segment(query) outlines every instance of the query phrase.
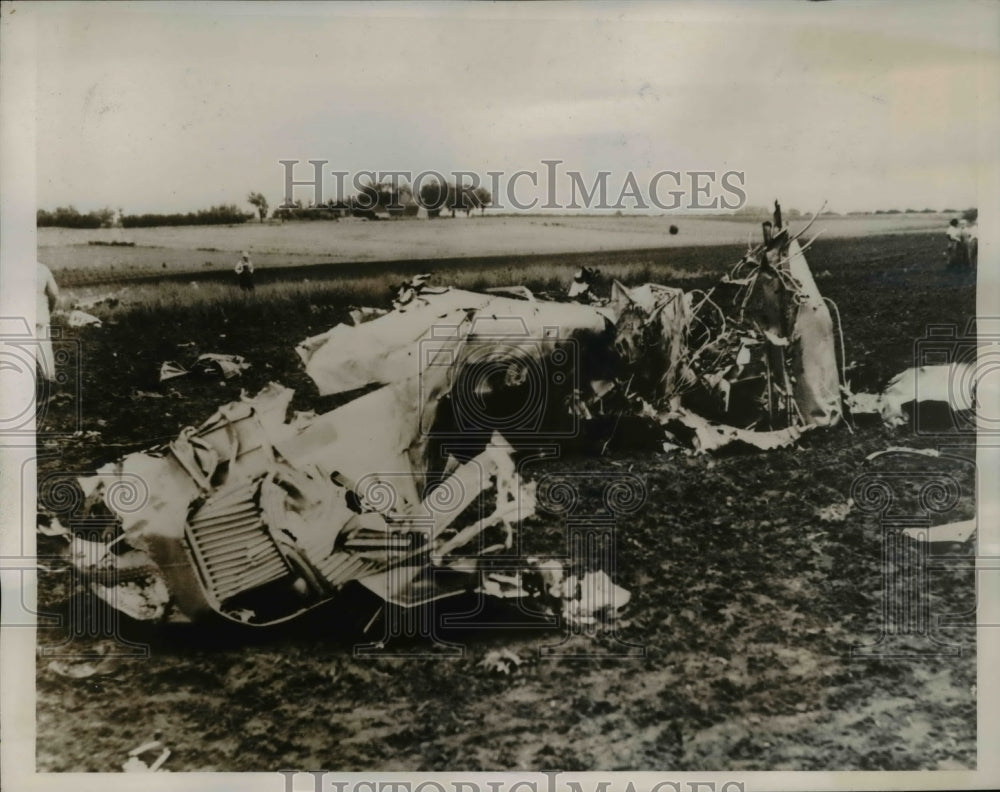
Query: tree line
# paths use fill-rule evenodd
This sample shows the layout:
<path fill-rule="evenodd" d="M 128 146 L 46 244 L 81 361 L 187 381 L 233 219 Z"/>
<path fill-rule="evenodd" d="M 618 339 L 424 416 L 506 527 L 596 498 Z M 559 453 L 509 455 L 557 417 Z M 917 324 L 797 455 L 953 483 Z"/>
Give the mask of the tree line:
<path fill-rule="evenodd" d="M 333 219 L 346 215 L 374 219 L 383 213 L 392 216 L 415 216 L 422 206 L 431 219 L 449 211 L 453 216 L 458 212 L 484 211 L 492 201 L 491 192 L 483 186 L 457 185 L 453 182 L 443 182 L 435 180 L 422 184 L 417 201 L 408 185 L 395 186 L 389 182 L 369 183 L 361 187 L 358 194 L 344 200 L 330 201 L 317 205 L 303 206 L 301 200 L 277 207 L 270 216 L 278 219 Z M 254 208 L 254 212 L 245 212 L 234 204 L 221 205 L 194 212 L 165 214 L 161 213 L 124 214 L 123 210 L 106 208 L 81 214 L 74 206 L 58 207 L 53 211 L 36 210 L 37 227 L 60 227 L 93 229 L 120 226 L 126 228 L 229 224 L 242 224 L 256 216 L 264 223 L 271 208 L 263 193 L 251 191 L 245 201 Z"/>
<path fill-rule="evenodd" d="M 222 224 L 241 224 L 251 219 L 253 215 L 242 210 L 234 204 L 216 206 L 194 212 L 166 214 L 150 213 L 126 215 L 120 209 L 116 211 L 109 208 L 83 213 L 79 212 L 73 206 L 59 207 L 50 212 L 42 209 L 37 210 L 35 224 L 39 227 L 59 227 L 92 229 L 112 227 L 116 225 L 126 228 L 165 226 L 211 225 Z"/>
<path fill-rule="evenodd" d="M 86 213 L 81 213 L 72 206 L 58 207 L 52 212 L 40 209 L 36 212 L 36 226 L 43 227 L 94 228 L 109 227 L 114 223 L 115 211 L 109 208 L 99 210 Z"/>
<path fill-rule="evenodd" d="M 347 215 L 375 220 L 382 213 L 391 216 L 416 216 L 422 207 L 431 219 L 449 211 L 453 216 L 458 212 L 470 213 L 478 209 L 482 214 L 492 201 L 491 191 L 482 186 L 461 185 L 435 180 L 421 184 L 418 201 L 409 185 L 393 185 L 390 181 L 370 182 L 359 189 L 358 193 L 343 200 L 330 200 L 319 204 L 304 206 L 301 200 L 294 200 L 275 209 L 272 217 L 279 219 L 329 219 Z M 251 193 L 246 200 L 257 208 L 262 222 L 267 217 L 268 203 L 261 193 Z"/>

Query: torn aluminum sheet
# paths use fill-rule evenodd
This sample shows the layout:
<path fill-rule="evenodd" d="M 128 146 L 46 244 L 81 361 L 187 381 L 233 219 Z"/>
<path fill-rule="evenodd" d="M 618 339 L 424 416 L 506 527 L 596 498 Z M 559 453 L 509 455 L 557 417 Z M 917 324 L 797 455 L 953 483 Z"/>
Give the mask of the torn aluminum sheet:
<path fill-rule="evenodd" d="M 741 428 L 772 429 L 836 425 L 842 417 L 841 386 L 834 327 L 828 302 L 820 295 L 805 258 L 804 249 L 782 224 L 780 209 L 776 203 L 773 223 L 765 223 L 765 241 L 749 251 L 718 285 L 696 300 L 689 364 L 695 376 L 695 384 L 686 392 L 683 405 L 706 416 Z"/>
<path fill-rule="evenodd" d="M 616 280 L 613 284 L 609 307 L 614 317 L 616 334 L 615 345 L 625 362 L 632 389 L 643 397 L 658 404 L 676 404 L 683 389 L 691 383 L 692 375 L 688 367 L 688 335 L 692 320 L 691 299 L 683 290 L 649 283 L 629 289 Z"/>
<path fill-rule="evenodd" d="M 348 315 L 353 325 L 357 326 L 363 323 L 384 315 L 389 312 L 384 309 L 372 307 L 359 307 L 349 310 Z"/>
<path fill-rule="evenodd" d="M 78 328 L 91 326 L 99 329 L 102 325 L 102 320 L 94 315 L 75 309 L 70 311 L 66 315 L 66 322 L 69 327 L 74 328 Z"/>
<path fill-rule="evenodd" d="M 784 247 L 779 248 L 780 256 L 787 259 L 788 272 L 798 287 L 795 297 L 797 308 L 789 337 L 792 355 L 792 369 L 794 378 L 794 396 L 800 415 L 807 426 L 826 426 L 836 424 L 842 416 L 840 393 L 840 374 L 837 361 L 833 322 L 827 303 L 820 294 L 798 241 L 793 239 Z"/>
<path fill-rule="evenodd" d="M 173 361 L 167 361 L 161 364 L 159 381 L 162 382 L 191 374 L 199 374 L 205 376 L 220 376 L 225 379 L 231 379 L 240 375 L 251 366 L 242 356 L 214 353 L 205 353 L 198 356 L 191 368 L 187 369 Z"/>
<path fill-rule="evenodd" d="M 532 420 L 514 426 L 514 431 L 544 433 L 543 420 L 555 412 L 567 423 L 578 400 L 598 398 L 614 374 L 613 327 L 601 310 L 579 304 L 535 301 L 450 289 L 422 295 L 421 302 L 355 327 L 343 325 L 299 343 L 297 351 L 321 395 L 343 393 L 366 387 L 383 386 L 316 420 L 317 426 L 327 427 L 329 436 L 354 436 L 354 458 L 330 463 L 352 467 L 355 475 L 362 471 L 412 469 L 418 488 L 438 457 L 432 438 L 448 435 L 472 442 L 496 428 L 505 433 L 510 425 L 506 417 L 527 410 Z M 321 457 L 340 452 L 327 442 L 319 442 L 319 429 L 302 441 Z"/>
<path fill-rule="evenodd" d="M 978 522 L 974 519 L 962 521 L 922 528 L 915 527 L 904 529 L 902 533 L 909 538 L 918 542 L 930 544 L 964 544 L 974 541 Z"/>
<path fill-rule="evenodd" d="M 615 618 L 618 612 L 627 605 L 631 598 L 630 592 L 614 583 L 604 571 L 586 572 L 580 579 L 570 576 L 564 581 L 563 616 L 569 624 L 592 625 L 602 619 L 606 621 Z"/>
<path fill-rule="evenodd" d="M 164 769 L 163 765 L 170 756 L 172 751 L 158 739 L 154 739 L 131 750 L 122 766 L 123 772 L 170 772 Z M 141 758 L 154 752 L 159 752 L 153 760 L 148 763 Z"/>
<path fill-rule="evenodd" d="M 186 429 L 167 446 L 128 456 L 80 483 L 90 499 L 99 498 L 120 521 L 118 558 L 131 554 L 150 559 L 162 577 L 172 603 L 190 618 L 216 617 L 234 623 L 263 626 L 286 621 L 334 597 L 347 584 L 355 580 L 394 604 L 412 606 L 475 587 L 477 570 L 474 560 L 455 567 L 452 556 L 460 551 L 464 557 L 509 547 L 512 525 L 534 512 L 534 489 L 523 485 L 512 464 L 509 445 L 497 434 L 478 456 L 452 467 L 433 490 L 417 489 L 414 469 L 401 454 L 395 467 L 357 467 L 355 401 L 322 416 L 301 416 L 285 421 L 292 391 L 272 383 L 259 394 L 225 405 L 200 427 Z M 105 593 L 109 601 L 135 618 L 160 618 L 164 609 L 149 592 L 117 589 Z M 451 526 L 489 490 L 495 493 L 495 511 L 469 525 Z M 462 581 L 459 589 L 437 587 L 431 569 L 446 569 Z M 393 394 L 392 386 L 368 395 Z M 377 454 L 367 461 L 379 465 Z"/>
<path fill-rule="evenodd" d="M 951 363 L 911 368 L 902 371 L 891 379 L 883 392 L 879 394 L 864 393 L 850 394 L 846 402 L 853 415 L 878 415 L 887 427 L 894 428 L 906 424 L 915 405 L 940 406 L 951 412 L 969 415 L 976 410 L 977 379 L 975 366 L 970 363 Z"/>
<path fill-rule="evenodd" d="M 894 427 L 906 424 L 907 418 L 904 409 L 907 405 L 936 403 L 944 405 L 953 412 L 972 412 L 975 408 L 975 366 L 969 362 L 908 368 L 891 379 L 879 400 L 879 412 L 886 426 Z"/>
<path fill-rule="evenodd" d="M 696 455 L 716 451 L 732 444 L 743 444 L 762 450 L 770 450 L 795 444 L 805 430 L 792 426 L 782 429 L 767 431 L 755 431 L 712 422 L 684 408 L 660 414 L 658 421 L 676 437 L 687 440 Z"/>
<path fill-rule="evenodd" d="M 583 353 L 596 344 L 610 343 L 611 336 L 606 317 L 594 308 L 576 304 L 533 301 L 447 288 L 439 293 L 424 294 L 419 305 L 410 305 L 406 311 L 398 310 L 355 327 L 342 324 L 300 343 L 296 350 L 322 395 L 341 393 L 372 385 L 387 385 L 426 375 L 430 369 L 445 366 L 455 375 L 472 353 L 477 364 L 482 362 L 481 350 L 488 347 L 491 354 L 508 354 L 508 359 L 528 355 L 534 360 L 550 354 L 558 347 L 568 347 L 576 341 Z M 583 355 L 573 352 L 572 361 L 586 363 Z"/>
<path fill-rule="evenodd" d="M 780 208 L 776 207 L 774 223 L 766 224 L 765 242 L 750 250 L 728 275 L 709 292 L 687 291 L 651 284 L 630 289 L 615 281 L 609 306 L 616 328 L 615 345 L 624 360 L 628 391 L 661 410 L 675 410 L 681 406 L 715 423 L 711 437 L 698 425 L 699 450 L 710 450 L 737 438 L 762 449 L 794 442 L 800 430 L 837 424 L 841 417 L 841 387 L 833 323 L 828 304 L 819 293 L 798 241 L 781 225 Z"/>
<path fill-rule="evenodd" d="M 611 625 L 631 599 L 631 593 L 623 587 L 616 585 L 608 574 L 602 570 L 589 571 L 579 575 L 568 574 L 559 560 L 530 558 L 523 569 L 511 575 L 493 572 L 485 575 L 479 591 L 494 597 L 510 599 L 530 599 L 534 601 L 533 607 L 540 607 L 542 613 L 559 614 L 566 623 L 574 626 Z"/>
<path fill-rule="evenodd" d="M 874 452 L 865 457 L 864 463 L 867 464 L 884 455 L 901 453 L 906 454 L 930 457 L 931 458 L 940 458 L 941 452 L 937 449 L 930 448 L 920 449 L 897 446 L 893 446 L 886 449 Z"/>

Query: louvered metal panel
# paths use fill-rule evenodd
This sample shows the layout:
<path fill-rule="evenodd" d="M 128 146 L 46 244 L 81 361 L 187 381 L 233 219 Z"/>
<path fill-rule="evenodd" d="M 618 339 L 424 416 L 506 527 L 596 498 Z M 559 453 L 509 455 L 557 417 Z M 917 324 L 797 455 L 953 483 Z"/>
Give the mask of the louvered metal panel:
<path fill-rule="evenodd" d="M 260 510 L 255 501 L 256 483 L 222 491 L 206 502 L 188 521 L 187 532 L 189 543 L 209 592 L 220 603 L 240 593 L 277 580 L 289 574 L 290 568 L 261 519 Z"/>

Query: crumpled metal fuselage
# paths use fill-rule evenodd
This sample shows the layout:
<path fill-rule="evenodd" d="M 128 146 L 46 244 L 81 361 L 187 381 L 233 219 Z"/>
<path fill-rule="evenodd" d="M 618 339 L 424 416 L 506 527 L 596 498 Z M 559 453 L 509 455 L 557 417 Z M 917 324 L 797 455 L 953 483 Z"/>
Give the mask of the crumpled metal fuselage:
<path fill-rule="evenodd" d="M 644 416 L 690 433 L 695 451 L 706 451 L 735 440 L 767 449 L 795 441 L 801 428 L 835 423 L 839 416 L 838 372 L 829 316 L 795 240 L 759 250 L 743 304 L 752 306 L 753 337 L 717 329 L 695 349 L 691 331 L 705 305 L 680 290 L 651 284 L 631 290 L 618 286 L 614 300 L 603 306 L 524 299 L 451 289 L 419 290 L 392 311 L 352 326 L 342 325 L 301 342 L 296 349 L 321 395 L 365 391 L 329 413 L 287 416 L 293 392 L 274 382 L 259 393 L 223 406 L 199 427 L 186 429 L 166 446 L 127 456 L 81 482 L 89 497 L 102 501 L 119 519 L 122 545 L 148 557 L 147 575 L 158 583 L 131 612 L 162 613 L 172 606 L 190 618 L 210 617 L 262 627 L 295 618 L 356 581 L 392 604 L 415 606 L 476 583 L 480 559 L 511 547 L 514 529 L 535 510 L 534 488 L 519 477 L 512 458 L 513 444 L 556 442 L 573 436 L 611 390 L 621 391 L 616 410 L 639 400 Z M 796 374 L 784 382 L 767 380 L 798 414 L 771 432 L 714 424 L 677 401 L 694 379 L 729 389 L 756 353 L 760 367 Z M 706 374 L 698 355 L 722 339 L 734 361 Z M 465 579 L 457 588 L 437 584 L 429 571 Z M 153 590 L 167 592 L 161 608 L 147 600 Z M 638 355 L 635 337 L 654 354 Z M 130 486 L 133 497 L 117 497 Z"/>

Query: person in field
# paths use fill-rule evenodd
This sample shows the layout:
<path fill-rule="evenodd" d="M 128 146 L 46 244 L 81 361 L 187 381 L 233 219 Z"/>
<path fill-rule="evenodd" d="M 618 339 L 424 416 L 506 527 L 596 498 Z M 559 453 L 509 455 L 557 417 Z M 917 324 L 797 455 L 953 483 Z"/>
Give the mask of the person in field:
<path fill-rule="evenodd" d="M 36 262 L 37 298 L 36 307 L 35 336 L 37 343 L 37 351 L 36 364 L 42 378 L 50 382 L 54 382 L 56 378 L 54 353 L 51 339 L 50 324 L 51 313 L 56 307 L 59 296 L 59 290 L 56 282 L 49 268 L 40 262 Z"/>
<path fill-rule="evenodd" d="M 964 248 L 964 263 L 966 267 L 971 269 L 976 267 L 978 256 L 978 228 L 977 223 L 969 221 L 963 218 L 959 223 L 959 227 L 960 241 Z"/>
<path fill-rule="evenodd" d="M 962 268 L 966 265 L 965 247 L 959 220 L 953 218 L 950 222 L 947 230 L 948 244 L 946 254 L 949 269 L 957 269 Z"/>
<path fill-rule="evenodd" d="M 247 292 L 254 292 L 254 268 L 248 252 L 244 251 L 241 256 L 235 267 L 238 283 L 242 291 Z"/>

